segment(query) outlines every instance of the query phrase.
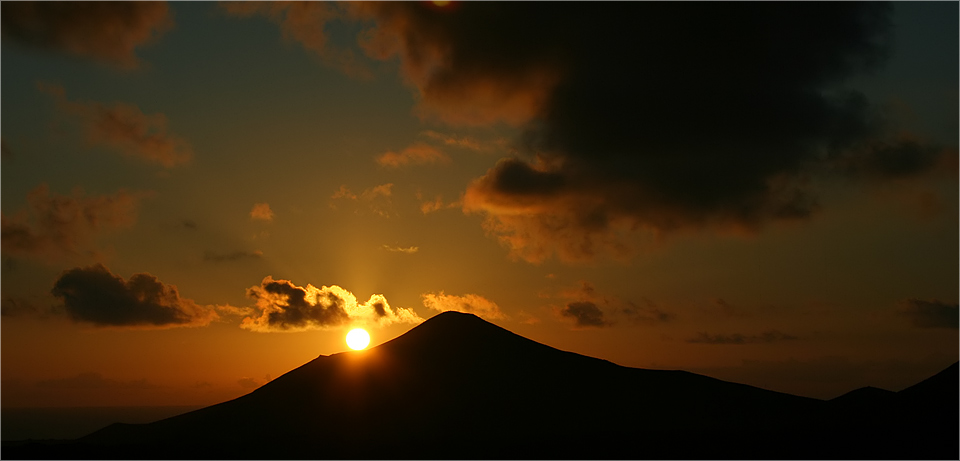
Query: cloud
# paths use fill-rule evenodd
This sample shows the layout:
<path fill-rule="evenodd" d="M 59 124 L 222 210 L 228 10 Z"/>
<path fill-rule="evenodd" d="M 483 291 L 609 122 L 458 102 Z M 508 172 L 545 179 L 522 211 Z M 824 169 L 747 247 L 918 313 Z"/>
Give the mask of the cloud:
<path fill-rule="evenodd" d="M 146 273 L 136 273 L 125 282 L 122 277 L 113 274 L 100 263 L 92 266 L 72 269 L 62 272 L 50 293 L 62 300 L 66 312 L 73 321 L 90 323 L 98 327 L 157 328 L 188 327 L 204 326 L 219 317 L 212 308 L 198 305 L 191 299 L 181 298 L 176 287 L 162 283 L 157 277 Z"/>
<path fill-rule="evenodd" d="M 396 168 L 402 166 L 410 164 L 449 163 L 451 158 L 439 150 L 425 143 L 416 143 L 399 152 L 399 153 L 391 151 L 382 154 L 376 158 L 377 163 L 383 166 L 392 167 Z"/>
<path fill-rule="evenodd" d="M 920 328 L 948 328 L 955 329 L 960 328 L 960 315 L 957 314 L 960 307 L 957 303 L 951 303 L 933 300 L 908 299 L 903 301 L 897 311 L 897 314 L 909 319 L 914 326 Z"/>
<path fill-rule="evenodd" d="M 62 389 L 153 389 L 159 387 L 148 382 L 144 379 L 129 381 L 121 381 L 105 378 L 99 372 L 85 372 L 73 377 L 37 381 L 36 386 L 41 388 Z"/>
<path fill-rule="evenodd" d="M 420 207 L 423 214 L 427 214 L 445 209 L 457 208 L 462 206 L 462 201 L 456 201 L 448 203 L 444 203 L 443 198 L 439 195 L 432 201 L 421 202 Z"/>
<path fill-rule="evenodd" d="M 413 254 L 418 252 L 419 248 L 415 246 L 405 247 L 396 247 L 384 244 L 381 248 L 387 251 L 392 252 L 399 252 L 409 254 Z"/>
<path fill-rule="evenodd" d="M 5 253 L 20 256 L 37 257 L 49 260 L 58 260 L 77 255 L 83 250 L 89 250 L 96 236 L 105 231 L 132 226 L 136 219 L 138 203 L 143 194 L 132 193 L 122 190 L 112 195 L 85 196 L 81 189 L 75 189 L 71 196 L 51 194 L 46 184 L 42 184 L 27 194 L 28 208 L 13 215 L 0 214 L 0 234 L 2 238 L 2 249 Z"/>
<path fill-rule="evenodd" d="M 460 136 L 441 133 L 431 130 L 424 130 L 420 134 L 429 138 L 437 140 L 448 146 L 468 149 L 478 151 L 484 150 L 484 146 L 477 139 L 467 136 Z"/>
<path fill-rule="evenodd" d="M 837 158 L 834 163 L 835 168 L 846 175 L 872 178 L 881 180 L 914 177 L 932 170 L 945 170 L 956 175 L 956 149 L 944 148 L 932 145 L 909 133 L 903 133 L 892 139 L 871 140 Z"/>
<path fill-rule="evenodd" d="M 238 250 L 230 253 L 222 253 L 211 251 L 207 251 L 204 253 L 203 260 L 213 262 L 230 262 L 251 259 L 260 259 L 263 254 L 259 249 L 252 252 L 242 251 Z"/>
<path fill-rule="evenodd" d="M 603 313 L 593 302 L 572 302 L 560 310 L 560 314 L 565 317 L 574 318 L 576 326 L 581 327 L 602 327 L 610 325 L 604 319 Z"/>
<path fill-rule="evenodd" d="M 325 23 L 345 19 L 345 13 L 340 5 L 330 2 L 290 2 L 226 1 L 218 3 L 229 14 L 242 17 L 248 17 L 256 15 L 264 16 L 279 25 L 285 39 L 299 42 L 304 48 L 318 56 L 324 63 L 340 70 L 349 75 L 365 79 L 372 77 L 372 73 L 356 53 L 351 49 L 334 46 L 325 32 Z"/>
<path fill-rule="evenodd" d="M 485 215 L 487 231 L 499 237 L 514 256 L 537 263 L 554 255 L 565 261 L 585 261 L 604 255 L 627 258 L 631 253 L 627 240 L 638 230 L 660 234 L 709 226 L 753 230 L 772 220 L 808 218 L 819 204 L 804 182 L 805 168 L 822 154 L 847 148 L 875 133 L 869 108 L 861 96 L 833 90 L 833 85 L 858 72 L 877 67 L 888 47 L 888 4 L 740 4 L 731 9 L 715 3 L 690 7 L 668 3 L 612 3 L 585 8 L 573 3 L 546 10 L 536 4 L 466 2 L 454 9 L 440 10 L 413 3 L 360 4 L 356 9 L 377 23 L 364 45 L 372 57 L 399 58 L 402 75 L 420 92 L 422 109 L 450 123 L 470 124 L 503 121 L 523 127 L 524 158 L 506 158 L 467 188 L 464 211 Z M 529 17 L 538 17 L 536 29 L 529 27 Z M 496 33 L 489 33 L 490 23 L 498 24 Z"/>
<path fill-rule="evenodd" d="M 197 225 L 195 221 L 187 219 L 183 219 L 180 224 L 186 229 L 191 230 L 195 230 L 197 229 Z"/>
<path fill-rule="evenodd" d="M 353 202 L 357 202 L 374 213 L 384 217 L 390 217 L 390 198 L 392 194 L 393 183 L 387 183 L 363 190 L 359 195 L 354 193 L 345 185 L 341 185 L 339 189 L 330 197 L 334 200 L 344 200 Z M 336 209 L 337 205 L 332 202 L 330 204 L 331 208 Z M 359 213 L 359 210 L 354 211 Z"/>
<path fill-rule="evenodd" d="M 28 314 L 35 314 L 41 312 L 41 309 L 35 304 L 27 300 L 4 295 L 0 301 L 0 316 L 5 317 L 15 317 Z"/>
<path fill-rule="evenodd" d="M 506 317 L 497 305 L 497 304 L 479 295 L 473 294 L 466 294 L 462 296 L 449 295 L 445 295 L 443 290 L 436 294 L 432 293 L 425 293 L 421 295 L 425 307 L 441 312 L 454 311 L 474 314 L 485 319 L 492 320 L 505 319 Z"/>
<path fill-rule="evenodd" d="M 611 326 L 620 321 L 625 321 L 638 325 L 650 325 L 667 322 L 673 319 L 674 315 L 661 309 L 654 303 L 646 298 L 641 298 L 641 303 L 621 299 L 615 296 L 610 296 L 599 293 L 591 282 L 585 281 L 580 281 L 578 286 L 561 290 L 555 294 L 542 294 L 541 297 L 560 299 L 566 303 L 561 307 L 554 306 L 553 311 L 561 317 L 573 319 L 577 327 L 598 327 Z"/>
<path fill-rule="evenodd" d="M 251 219 L 255 220 L 272 221 L 274 217 L 274 213 L 270 207 L 268 203 L 256 203 L 251 210 L 249 214 Z"/>
<path fill-rule="evenodd" d="M 385 326 L 395 323 L 419 323 L 423 321 L 412 309 L 400 308 L 392 308 L 383 295 L 374 294 L 364 303 L 358 303 L 356 297 L 348 291 L 336 285 L 317 288 L 309 284 L 305 287 L 298 286 L 287 280 L 275 280 L 269 275 L 259 285 L 247 289 L 247 296 L 255 300 L 260 314 L 244 318 L 240 327 L 254 331 L 265 332 L 300 331 L 329 328 L 350 324 L 361 324 L 373 326 Z"/>
<path fill-rule="evenodd" d="M 745 335 L 738 333 L 727 335 L 721 334 L 713 335 L 703 332 L 698 333 L 696 337 L 687 340 L 688 343 L 694 343 L 718 345 L 738 345 L 747 344 L 770 343 L 788 340 L 794 340 L 799 339 L 794 336 L 782 333 L 776 330 L 770 330 L 757 335 Z"/>
<path fill-rule="evenodd" d="M 153 42 L 174 25 L 166 2 L 5 2 L 0 5 L 3 38 L 18 42 L 32 47 L 88 58 L 123 68 L 136 68 L 139 62 L 135 54 L 135 48 Z"/>
<path fill-rule="evenodd" d="M 168 121 L 165 115 L 161 113 L 146 115 L 136 106 L 124 103 L 116 103 L 111 106 L 106 106 L 98 102 L 79 102 L 67 100 L 62 86 L 40 83 L 37 88 L 54 97 L 61 112 L 78 120 L 86 135 L 88 144 L 92 146 L 100 145 L 109 147 L 126 155 L 139 158 L 168 168 L 187 163 L 192 159 L 193 153 L 192 146 L 185 139 L 168 132 Z"/>
<path fill-rule="evenodd" d="M 240 378 L 237 382 L 242 388 L 247 389 L 255 389 L 270 381 L 269 375 L 262 381 L 256 378 L 244 377 Z"/>

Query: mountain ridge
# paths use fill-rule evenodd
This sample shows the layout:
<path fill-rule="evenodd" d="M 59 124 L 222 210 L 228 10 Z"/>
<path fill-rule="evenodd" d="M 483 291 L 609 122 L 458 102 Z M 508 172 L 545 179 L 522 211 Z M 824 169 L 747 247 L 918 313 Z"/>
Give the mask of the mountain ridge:
<path fill-rule="evenodd" d="M 786 394 L 677 370 L 652 370 L 626 367 L 601 359 L 565 351 L 525 338 L 470 314 L 445 311 L 400 336 L 368 350 L 321 355 L 237 399 L 145 425 L 113 425 L 61 447 L 59 453 L 90 453 L 102 458 L 140 458 L 161 454 L 163 458 L 614 458 L 774 458 L 869 457 L 916 457 L 918 450 L 911 444 L 898 444 L 896 417 L 931 418 L 945 430 L 903 429 L 934 448 L 923 449 L 935 455 L 957 456 L 957 444 L 936 443 L 956 425 L 957 406 L 953 406 L 953 426 L 941 424 L 951 413 L 934 407 L 909 405 L 908 399 L 898 399 L 896 405 L 881 404 L 892 412 L 849 412 L 851 407 L 839 403 Z M 947 373 L 949 368 L 912 393 L 939 400 L 956 374 Z M 866 394 L 862 408 L 880 401 Z M 867 443 L 879 433 L 888 435 L 880 443 Z M 21 450 L 16 455 L 44 452 Z"/>

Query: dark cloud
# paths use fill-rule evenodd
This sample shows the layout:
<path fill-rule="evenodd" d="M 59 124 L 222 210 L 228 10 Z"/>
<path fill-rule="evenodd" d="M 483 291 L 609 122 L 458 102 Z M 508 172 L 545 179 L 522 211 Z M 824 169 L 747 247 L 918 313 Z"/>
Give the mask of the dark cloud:
<path fill-rule="evenodd" d="M 87 322 L 102 327 L 159 328 L 203 326 L 219 317 L 213 308 L 197 305 L 193 300 L 181 298 L 175 286 L 162 283 L 158 278 L 146 273 L 135 274 L 126 281 L 121 277 L 113 274 L 100 263 L 90 267 L 76 268 L 63 272 L 55 283 L 51 293 L 62 300 L 67 313 L 74 321 Z"/>
<path fill-rule="evenodd" d="M 212 251 L 206 251 L 203 256 L 204 261 L 217 262 L 230 262 L 251 259 L 260 259 L 262 256 L 262 252 L 258 250 L 251 252 L 237 250 L 229 253 L 223 253 Z"/>
<path fill-rule="evenodd" d="M 591 302 L 574 302 L 570 303 L 564 308 L 560 310 L 560 314 L 565 317 L 573 318 L 577 327 L 602 327 L 610 325 L 604 319 L 604 315 L 597 305 Z"/>
<path fill-rule="evenodd" d="M 599 293 L 591 282 L 581 280 L 577 287 L 564 289 L 553 295 L 547 294 L 542 297 L 563 299 L 566 304 L 562 307 L 554 307 L 554 311 L 563 317 L 574 319 L 577 327 L 591 326 L 610 326 L 623 321 L 634 324 L 649 325 L 671 321 L 675 315 L 662 309 L 649 299 L 642 297 L 639 303 Z"/>
<path fill-rule="evenodd" d="M 897 312 L 900 315 L 910 319 L 913 325 L 920 328 L 948 328 L 955 329 L 960 328 L 960 316 L 958 316 L 958 308 L 960 308 L 960 304 L 943 302 L 936 300 L 929 300 L 909 299 L 902 302 L 900 307 Z"/>
<path fill-rule="evenodd" d="M 753 344 L 770 343 L 788 340 L 794 340 L 799 339 L 795 336 L 785 334 L 775 330 L 770 330 L 757 335 L 745 335 L 738 333 L 727 335 L 721 334 L 713 335 L 703 332 L 698 333 L 696 337 L 687 340 L 688 343 L 694 343 L 718 345 L 732 345 Z"/>
<path fill-rule="evenodd" d="M 154 40 L 172 27 L 173 23 L 166 2 L 90 2 L 86 1 L 70 2 L 3 2 L 0 7 L 3 38 L 38 48 L 89 58 L 126 68 L 136 67 L 138 62 L 134 49 Z"/>
<path fill-rule="evenodd" d="M 100 373 L 94 372 L 85 372 L 73 377 L 40 381 L 36 383 L 36 387 L 56 389 L 153 389 L 157 387 L 144 379 L 129 381 L 121 381 L 105 378 Z"/>
<path fill-rule="evenodd" d="M 845 174 L 852 176 L 862 176 L 878 179 L 899 179 L 918 175 L 937 168 L 949 170 L 956 174 L 956 151 L 931 145 L 918 138 L 903 134 L 898 139 L 873 141 L 858 149 L 852 150 L 836 160 L 835 165 L 836 169 Z"/>
<path fill-rule="evenodd" d="M 259 332 L 298 331 L 335 327 L 347 324 L 365 324 L 385 326 L 394 323 L 419 323 L 424 320 L 410 309 L 391 307 L 383 295 L 373 294 L 366 303 L 359 303 L 352 293 L 336 285 L 318 288 L 310 284 L 305 287 L 298 286 L 287 280 L 275 280 L 269 275 L 259 285 L 247 289 L 247 296 L 254 299 L 259 313 L 244 319 L 240 327 Z"/>
<path fill-rule="evenodd" d="M 158 163 L 168 168 L 187 163 L 191 160 L 193 153 L 192 147 L 188 141 L 168 131 L 168 120 L 163 113 L 145 114 L 136 106 L 123 103 L 115 103 L 109 106 L 93 101 L 67 101 L 64 88 L 57 85 L 40 83 L 37 88 L 55 98 L 59 110 L 77 120 L 85 132 L 88 144 L 92 146 L 99 145 L 109 147 L 129 156 L 137 157 L 152 163 Z"/>
<path fill-rule="evenodd" d="M 13 215 L 2 214 L 0 225 L 3 251 L 8 254 L 56 260 L 76 255 L 83 250 L 89 250 L 96 236 L 106 230 L 128 227 L 136 220 L 138 202 L 143 195 L 121 190 L 114 195 L 85 196 L 82 190 L 76 188 L 71 196 L 51 194 L 47 185 L 43 184 L 28 193 L 27 200 L 29 207 Z"/>
<path fill-rule="evenodd" d="M 181 225 L 185 228 L 189 230 L 195 230 L 197 229 L 197 225 L 195 221 L 187 219 L 185 219 L 181 221 Z"/>
<path fill-rule="evenodd" d="M 630 253 L 622 237 L 639 229 L 663 232 L 714 225 L 753 229 L 772 219 L 805 218 L 817 209 L 816 199 L 804 187 L 801 172 L 822 153 L 844 148 L 872 133 L 875 125 L 861 96 L 833 90 L 832 85 L 859 71 L 875 68 L 886 52 L 889 6 L 875 3 L 815 4 L 782 3 L 704 4 L 690 5 L 656 2 L 542 5 L 531 3 L 466 2 L 448 10 L 412 3 L 361 4 L 355 8 L 377 22 L 365 45 L 373 57 L 399 57 L 402 73 L 419 90 L 421 109 L 451 123 L 485 123 L 504 121 L 524 127 L 523 147 L 538 159 L 506 158 L 468 188 L 464 210 L 487 215 L 486 228 L 521 258 L 538 262 L 554 254 L 567 261 L 587 260 L 605 252 L 618 257 Z M 537 28 L 528 27 L 530 17 L 537 17 Z"/>

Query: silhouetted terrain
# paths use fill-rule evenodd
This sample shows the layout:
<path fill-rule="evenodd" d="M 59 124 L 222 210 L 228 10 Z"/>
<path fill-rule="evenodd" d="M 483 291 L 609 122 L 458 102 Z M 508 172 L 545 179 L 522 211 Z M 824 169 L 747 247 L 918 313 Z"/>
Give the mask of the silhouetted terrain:
<path fill-rule="evenodd" d="M 784 394 L 686 372 L 635 369 L 549 347 L 526 339 L 469 314 L 444 312 L 401 336 L 374 349 L 319 357 L 240 398 L 149 424 L 115 424 L 70 443 L 45 445 L 37 443 L 3 449 L 3 458 L 226 458 L 230 459 L 325 458 L 595 458 L 807 459 L 816 458 L 905 459 L 958 459 L 960 386 L 957 364 L 914 386 L 897 393 L 866 387 L 829 401 Z"/>

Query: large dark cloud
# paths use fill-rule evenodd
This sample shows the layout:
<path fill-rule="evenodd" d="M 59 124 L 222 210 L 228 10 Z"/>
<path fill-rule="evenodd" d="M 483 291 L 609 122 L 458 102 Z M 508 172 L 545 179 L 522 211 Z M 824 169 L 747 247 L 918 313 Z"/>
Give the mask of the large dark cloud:
<path fill-rule="evenodd" d="M 310 284 L 304 287 L 298 286 L 287 280 L 276 280 L 267 275 L 258 286 L 250 287 L 247 291 L 247 296 L 255 300 L 258 313 L 243 320 L 241 327 L 255 331 L 265 332 L 298 331 L 329 328 L 350 324 L 388 325 L 392 323 L 418 323 L 424 321 L 411 309 L 391 307 L 383 295 L 373 294 L 366 303 L 359 303 L 352 293 L 336 285 L 317 287 Z"/>
<path fill-rule="evenodd" d="M 158 328 L 204 326 L 219 317 L 213 308 L 198 305 L 192 300 L 180 297 L 176 287 L 162 283 L 158 278 L 146 273 L 136 273 L 127 280 L 112 273 L 100 263 L 89 267 L 76 268 L 62 272 L 50 293 L 62 300 L 67 314 L 75 321 L 91 323 L 103 327 Z"/>
<path fill-rule="evenodd" d="M 464 211 L 485 215 L 485 230 L 501 239 L 514 256 L 536 263 L 554 256 L 567 261 L 591 260 L 599 255 L 629 256 L 636 231 L 664 235 L 684 229 L 717 228 L 752 232 L 771 220 L 806 219 L 821 206 L 809 185 L 810 174 L 839 173 L 838 177 L 865 176 L 886 179 L 920 174 L 934 167 L 941 150 L 889 134 L 892 127 L 859 93 L 841 89 L 847 78 L 880 68 L 892 43 L 891 5 L 877 2 L 753 2 L 731 3 L 615 2 L 541 4 L 534 2 L 458 2 L 442 7 L 426 2 L 360 2 L 347 4 L 334 15 L 300 14 L 301 22 L 314 20 L 313 30 L 322 31 L 327 21 L 357 19 L 372 26 L 359 36 L 361 46 L 370 58 L 398 61 L 402 78 L 417 91 L 419 115 L 458 125 L 506 123 L 521 128 L 517 157 L 505 158 L 469 186 L 463 200 Z M 268 16 L 283 8 L 287 22 L 296 12 L 292 6 L 244 7 Z M 289 34 L 307 45 L 312 41 Z"/>
<path fill-rule="evenodd" d="M 909 319 L 914 326 L 921 328 L 948 328 L 955 329 L 960 328 L 960 306 L 956 303 L 950 303 L 933 300 L 908 299 L 902 302 L 897 313 Z"/>
<path fill-rule="evenodd" d="M 166 2 L 101 2 L 77 1 L 35 2 L 25 1 L 21 2 L 3 2 L 0 6 L 3 38 L 16 41 L 31 46 L 93 59 L 122 67 L 134 67 L 139 63 L 135 53 L 136 48 L 152 41 L 172 27 L 173 23 Z"/>

